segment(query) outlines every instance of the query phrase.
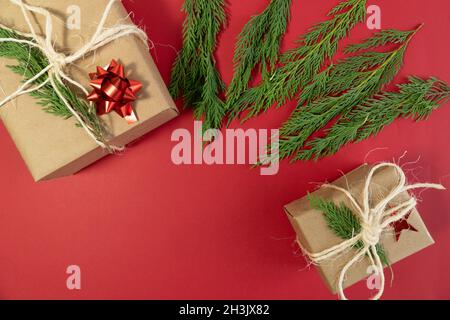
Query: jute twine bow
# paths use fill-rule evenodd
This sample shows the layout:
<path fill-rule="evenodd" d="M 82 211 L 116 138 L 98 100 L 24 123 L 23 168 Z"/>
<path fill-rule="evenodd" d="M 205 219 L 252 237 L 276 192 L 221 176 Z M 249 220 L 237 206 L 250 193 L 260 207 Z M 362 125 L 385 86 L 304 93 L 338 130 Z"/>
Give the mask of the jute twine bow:
<path fill-rule="evenodd" d="M 22 95 L 31 93 L 39 90 L 50 83 L 55 92 L 67 108 L 73 115 L 92 139 L 100 146 L 105 149 L 112 150 L 120 150 L 120 148 L 108 145 L 105 141 L 101 141 L 93 132 L 93 128 L 90 127 L 78 112 L 74 110 L 62 93 L 57 83 L 63 86 L 63 80 L 77 87 L 88 96 L 89 92 L 81 84 L 73 79 L 64 72 L 65 67 L 83 58 L 88 54 L 120 38 L 131 35 L 135 35 L 148 47 L 148 38 L 145 32 L 134 25 L 130 24 L 117 24 L 109 28 L 104 27 L 107 19 L 112 8 L 117 0 L 110 0 L 106 8 L 94 34 L 88 42 L 73 54 L 67 55 L 57 51 L 54 47 L 52 38 L 53 34 L 53 24 L 51 15 L 49 11 L 43 8 L 29 5 L 24 3 L 23 0 L 10 0 L 11 3 L 20 7 L 23 15 L 30 31 L 29 33 L 18 32 L 0 24 L 1 27 L 12 31 L 24 37 L 32 39 L 33 41 L 23 39 L 5 38 L 0 38 L 0 42 L 12 42 L 24 44 L 40 49 L 47 59 L 50 64 L 34 76 L 25 82 L 13 93 L 0 102 L 0 107 Z M 41 36 L 36 33 L 30 18 L 32 13 L 41 15 L 45 17 L 45 29 L 44 36 Z M 33 83 L 45 75 L 49 77 L 39 85 L 32 87 Z"/>
<path fill-rule="evenodd" d="M 391 224 L 405 218 L 408 213 L 416 207 L 417 200 L 412 197 L 391 208 L 387 208 L 389 203 L 403 193 L 413 189 L 424 188 L 429 188 L 441 190 L 446 190 L 441 184 L 423 183 L 408 185 L 406 183 L 406 177 L 401 167 L 393 163 L 382 163 L 373 167 L 369 172 L 363 190 L 363 207 L 361 208 L 353 195 L 348 190 L 334 185 L 328 184 L 323 185 L 323 187 L 337 190 L 341 192 L 350 200 L 360 219 L 361 225 L 361 232 L 350 239 L 330 248 L 318 253 L 311 253 L 305 252 L 312 262 L 318 264 L 322 262 L 333 258 L 342 254 L 346 251 L 353 248 L 358 242 L 362 242 L 364 246 L 354 256 L 343 268 L 340 273 L 338 281 L 338 291 L 339 295 L 342 300 L 348 300 L 343 289 L 346 274 L 351 267 L 366 256 L 369 258 L 372 266 L 380 276 L 381 286 L 377 293 L 372 299 L 377 300 L 381 297 L 384 291 L 385 283 L 385 278 L 383 270 L 383 265 L 377 251 L 376 245 L 379 244 L 382 233 L 388 230 Z M 370 207 L 370 203 L 371 195 L 369 190 L 375 173 L 379 170 L 387 167 L 393 167 L 399 175 L 399 180 L 397 186 L 383 199 L 374 208 Z"/>

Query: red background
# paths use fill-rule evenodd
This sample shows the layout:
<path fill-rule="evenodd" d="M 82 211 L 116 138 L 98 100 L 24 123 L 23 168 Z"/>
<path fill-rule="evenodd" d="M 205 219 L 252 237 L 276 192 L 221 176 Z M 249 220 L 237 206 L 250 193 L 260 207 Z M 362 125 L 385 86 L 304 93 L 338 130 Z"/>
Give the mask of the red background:
<path fill-rule="evenodd" d="M 420 180 L 450 183 L 450 152 L 448 146 L 450 138 L 450 104 L 434 113 L 429 121 L 415 124 L 407 120 L 398 121 L 375 138 L 359 144 L 346 147 L 335 156 L 316 162 L 290 164 L 283 161 L 278 176 L 264 177 L 247 166 L 174 166 L 169 158 L 174 144 L 169 140 L 173 129 L 193 127 L 192 112 L 185 112 L 177 119 L 153 132 L 129 149 L 124 156 L 110 157 L 95 164 L 73 177 L 37 184 L 33 182 L 5 129 L 0 127 L 0 298 L 75 299 L 315 299 L 335 299 L 325 287 L 314 268 L 304 270 L 305 262 L 293 244 L 294 234 L 283 212 L 283 205 L 302 196 L 314 186 L 309 183 L 335 179 L 341 174 L 337 170 L 348 171 L 363 163 L 368 151 L 377 148 L 387 148 L 373 153 L 367 159 L 372 162 L 397 158 L 407 150 L 408 154 L 403 162 L 416 160 L 421 155 L 420 163 L 412 166 Z M 378 4 L 382 9 L 383 28 L 410 29 L 425 21 L 425 27 L 416 37 L 407 53 L 405 65 L 396 81 L 404 81 L 407 75 L 436 76 L 450 83 L 450 2 L 446 0 L 370 0 L 369 4 Z M 395 265 L 395 283 L 386 289 L 384 299 L 450 298 L 450 245 L 449 193 L 429 191 L 423 194 L 419 208 L 437 244 Z M 167 83 L 176 51 L 181 47 L 182 0 L 124 1 L 127 8 L 135 12 L 136 21 L 145 25 L 156 47 L 152 52 Z M 263 0 L 239 1 L 229 0 L 229 26 L 221 35 L 217 57 L 224 79 L 228 82 L 232 75 L 232 57 L 235 37 L 251 16 L 261 11 L 268 2 Z M 337 0 L 293 0 L 292 19 L 283 48 L 291 47 L 295 38 L 313 24 L 322 20 Z M 293 108 L 292 104 L 278 111 L 272 111 L 247 123 L 245 127 L 276 128 Z M 66 287 L 66 267 L 73 264 L 80 265 L 82 272 L 82 291 L 69 291 Z M 352 40 L 358 41 L 371 34 L 365 25 L 361 23 L 352 33 Z M 364 298 L 368 295 L 363 282 L 347 291 L 351 297 Z"/>

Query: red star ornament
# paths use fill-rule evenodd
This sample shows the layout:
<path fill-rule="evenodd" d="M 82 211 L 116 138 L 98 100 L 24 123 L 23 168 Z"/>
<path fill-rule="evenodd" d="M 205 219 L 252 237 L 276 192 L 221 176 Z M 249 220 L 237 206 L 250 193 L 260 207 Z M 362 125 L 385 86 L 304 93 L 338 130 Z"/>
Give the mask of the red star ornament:
<path fill-rule="evenodd" d="M 142 83 L 138 81 L 130 80 L 125 77 L 124 66 L 113 59 L 107 69 L 101 67 L 97 67 L 97 72 L 89 74 L 91 80 L 90 85 L 94 89 L 92 93 L 88 95 L 87 100 L 95 102 L 98 115 L 102 115 L 114 111 L 127 120 L 130 125 L 138 121 L 137 117 L 133 109 L 132 102 L 136 101 L 136 95 L 142 88 Z"/>
<path fill-rule="evenodd" d="M 404 230 L 408 230 L 416 232 L 418 232 L 418 230 L 407 221 L 409 218 L 411 213 L 408 213 L 404 218 L 391 224 L 392 228 L 393 227 L 397 243 L 399 241 L 401 234 Z"/>

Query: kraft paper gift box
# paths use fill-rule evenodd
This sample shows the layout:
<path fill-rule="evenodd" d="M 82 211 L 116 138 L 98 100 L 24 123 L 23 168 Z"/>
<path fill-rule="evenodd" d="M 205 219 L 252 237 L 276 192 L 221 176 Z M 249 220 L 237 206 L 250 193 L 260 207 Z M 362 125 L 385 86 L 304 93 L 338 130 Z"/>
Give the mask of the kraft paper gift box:
<path fill-rule="evenodd" d="M 286 213 L 297 235 L 298 242 L 305 251 L 311 253 L 317 253 L 342 243 L 344 240 L 335 235 L 328 225 L 322 212 L 311 208 L 308 196 L 284 206 Z M 418 231 L 405 230 L 401 233 L 398 243 L 395 237 L 394 230 L 384 233 L 381 239 L 381 243 L 386 253 L 391 266 L 395 263 L 412 255 L 433 244 L 433 240 L 417 210 L 413 209 L 406 221 Z M 317 265 L 320 274 L 329 289 L 334 293 L 338 292 L 337 287 L 339 275 L 345 264 L 355 256 L 356 249 L 352 249 L 342 255 L 323 262 Z M 350 191 L 361 207 L 363 189 L 366 178 L 371 166 L 365 165 L 336 180 L 333 184 Z M 372 195 L 376 195 L 376 199 L 371 198 L 371 202 L 375 204 L 392 190 L 398 182 L 398 175 L 394 168 L 390 167 L 376 172 L 370 190 Z M 369 258 L 365 258 L 352 266 L 347 273 L 343 288 L 347 288 L 369 276 L 368 270 L 371 265 Z M 344 203 L 348 208 L 352 208 L 350 201 L 343 193 L 333 189 L 322 187 L 309 196 L 330 200 L 337 205 Z M 406 192 L 392 201 L 393 206 L 400 200 L 408 200 L 411 196 Z"/>
<path fill-rule="evenodd" d="M 28 95 L 23 95 L 0 109 L 0 115 L 7 130 L 15 143 L 32 175 L 36 181 L 52 179 L 73 174 L 108 154 L 92 140 L 82 128 L 77 127 L 74 119 L 66 120 L 44 112 L 35 99 Z M 97 66 L 105 67 L 114 59 L 125 66 L 126 76 L 143 84 L 143 88 L 138 94 L 133 106 L 138 118 L 138 123 L 130 124 L 114 112 L 101 116 L 113 136 L 110 144 L 124 146 L 177 116 L 177 109 L 146 46 L 134 36 L 126 36 L 106 45 L 95 52 L 76 62 L 77 66 L 69 69 L 69 74 L 86 88 L 89 88 L 89 73 L 95 72 Z M 83 45 L 92 37 L 108 3 L 108 0 L 60 0 L 56 1 L 40 0 L 27 0 L 27 4 L 43 7 L 51 12 L 53 16 L 55 48 L 71 53 Z M 14 30 L 29 32 L 19 6 L 11 4 L 9 0 L 0 0 L 0 23 Z M 17 61 L 0 58 L 0 100 L 15 91 L 23 81 L 22 77 L 11 72 L 6 66 L 14 65 Z M 125 9 L 119 0 L 114 5 L 107 20 L 106 27 L 119 23 L 132 23 Z M 80 8 L 81 30 L 65 28 L 68 15 L 68 7 Z M 43 18 L 33 15 L 36 31 L 42 35 Z"/>

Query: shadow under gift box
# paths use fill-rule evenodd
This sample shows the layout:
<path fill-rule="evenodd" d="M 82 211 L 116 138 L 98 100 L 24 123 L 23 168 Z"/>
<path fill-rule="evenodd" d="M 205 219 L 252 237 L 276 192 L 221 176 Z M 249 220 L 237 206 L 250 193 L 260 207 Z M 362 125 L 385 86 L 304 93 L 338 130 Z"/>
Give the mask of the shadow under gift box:
<path fill-rule="evenodd" d="M 0 115 L 4 124 L 36 181 L 46 180 L 74 174 L 108 154 L 92 140 L 82 128 L 77 127 L 74 119 L 67 120 L 47 113 L 38 105 L 38 101 L 29 95 L 23 95 L 1 108 Z M 124 146 L 179 115 L 178 111 L 148 50 L 140 40 L 133 36 L 126 36 L 108 44 L 76 62 L 76 66 L 70 66 L 67 71 L 76 80 L 89 90 L 89 73 L 95 72 L 97 66 L 107 67 L 113 58 L 125 66 L 126 77 L 143 83 L 143 88 L 137 95 L 137 101 L 132 104 L 139 121 L 131 125 L 114 112 L 101 117 L 113 136 L 111 144 L 118 146 Z M 105 0 L 60 0 L 56 1 L 40 0 L 27 0 L 28 4 L 43 7 L 52 13 L 54 26 L 53 39 L 56 43 L 56 48 L 66 54 L 72 54 L 92 37 L 109 1 Z M 0 23 L 18 31 L 30 32 L 19 7 L 11 4 L 9 0 L 0 0 Z M 14 65 L 17 61 L 0 58 L 0 100 L 15 91 L 24 79 L 7 68 L 7 65 Z M 111 11 L 107 20 L 106 27 L 116 24 L 132 23 L 127 12 L 120 2 L 116 2 Z M 81 9 L 81 30 L 68 30 L 65 26 L 68 8 L 75 5 Z M 43 34 L 44 22 L 42 18 L 32 14 L 37 33 Z"/>
<path fill-rule="evenodd" d="M 296 232 L 299 243 L 308 253 L 317 253 L 344 242 L 328 226 L 323 213 L 310 207 L 307 196 L 284 207 L 290 221 Z M 408 223 L 418 230 L 416 232 L 406 229 L 402 233 L 397 243 L 393 229 L 383 234 L 381 242 L 391 265 L 433 244 L 435 244 L 417 210 L 413 209 L 408 219 Z M 394 168 L 388 167 L 376 171 L 370 189 L 370 199 L 371 207 L 375 207 L 380 200 L 388 195 L 398 183 L 398 175 Z M 320 263 L 317 267 L 323 279 L 331 291 L 336 295 L 339 275 L 345 264 L 351 260 L 356 254 L 356 249 L 350 249 L 348 252 Z M 372 166 L 364 165 L 337 180 L 333 184 L 350 191 L 362 207 L 362 193 L 367 175 Z M 347 288 L 369 276 L 368 270 L 371 265 L 368 256 L 352 266 L 347 274 L 343 288 Z M 332 189 L 323 187 L 310 194 L 314 197 L 329 200 L 339 205 L 343 203 L 349 208 L 353 208 L 352 204 L 342 192 Z M 411 197 L 409 193 L 405 192 L 391 202 L 392 208 L 400 201 L 405 201 Z"/>

